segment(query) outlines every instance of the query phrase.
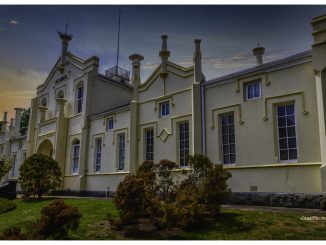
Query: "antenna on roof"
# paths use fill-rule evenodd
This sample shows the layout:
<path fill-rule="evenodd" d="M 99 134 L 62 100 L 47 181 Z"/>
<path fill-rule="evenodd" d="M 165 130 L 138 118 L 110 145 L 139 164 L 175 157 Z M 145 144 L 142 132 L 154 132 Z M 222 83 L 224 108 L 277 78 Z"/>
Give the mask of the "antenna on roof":
<path fill-rule="evenodd" d="M 118 71 L 119 59 L 119 53 L 120 37 L 120 23 L 121 9 L 119 9 L 119 14 L 118 29 L 118 42 L 117 53 L 116 68 Z"/>

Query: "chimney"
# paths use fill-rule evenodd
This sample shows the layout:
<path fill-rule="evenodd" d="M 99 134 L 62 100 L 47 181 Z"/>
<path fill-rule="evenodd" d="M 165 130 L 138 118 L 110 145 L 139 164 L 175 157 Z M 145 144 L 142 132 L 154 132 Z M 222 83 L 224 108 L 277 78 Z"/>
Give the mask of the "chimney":
<path fill-rule="evenodd" d="M 63 72 L 64 68 L 65 61 L 65 57 L 68 50 L 68 46 L 69 42 L 73 37 L 72 35 L 67 33 L 67 29 L 68 25 L 67 23 L 66 26 L 65 33 L 62 32 L 58 32 L 58 34 L 61 40 L 62 40 L 62 44 L 61 57 L 60 71 Z"/>
<path fill-rule="evenodd" d="M 4 122 L 6 123 L 7 122 L 7 118 L 8 112 L 4 112 L 3 121 Z"/>
<path fill-rule="evenodd" d="M 201 82 L 205 81 L 205 77 L 202 72 L 202 56 L 200 46 L 201 41 L 200 39 L 196 39 L 194 40 L 195 46 L 195 51 L 193 56 L 194 68 L 194 73 L 195 71 L 194 78 L 194 82 L 197 83 L 201 83 Z"/>
<path fill-rule="evenodd" d="M 15 116 L 15 124 L 14 135 L 17 136 L 15 137 L 20 136 L 20 128 L 21 116 L 23 109 L 21 108 L 15 108 L 14 110 L 16 111 Z"/>
<path fill-rule="evenodd" d="M 161 71 L 160 76 L 164 78 L 166 78 L 168 74 L 167 69 L 167 62 L 170 55 L 170 51 L 167 50 L 167 41 L 168 37 L 167 35 L 163 35 L 161 36 L 162 40 L 162 49 L 159 53 L 159 57 L 160 56 L 162 61 L 161 66 Z"/>
<path fill-rule="evenodd" d="M 10 120 L 9 133 L 9 137 L 13 137 L 14 135 L 14 120 L 12 117 Z"/>
<path fill-rule="evenodd" d="M 133 86 L 133 101 L 138 101 L 138 86 L 139 86 L 141 82 L 140 71 L 140 67 L 141 63 L 140 63 L 144 58 L 142 55 L 138 54 L 134 54 L 130 56 L 129 57 L 129 58 L 132 62 L 132 77 L 131 81 Z"/>
<path fill-rule="evenodd" d="M 257 66 L 259 66 L 263 64 L 263 57 L 265 49 L 264 47 L 260 47 L 258 42 L 258 46 L 252 50 L 254 55 L 256 56 L 256 60 Z"/>

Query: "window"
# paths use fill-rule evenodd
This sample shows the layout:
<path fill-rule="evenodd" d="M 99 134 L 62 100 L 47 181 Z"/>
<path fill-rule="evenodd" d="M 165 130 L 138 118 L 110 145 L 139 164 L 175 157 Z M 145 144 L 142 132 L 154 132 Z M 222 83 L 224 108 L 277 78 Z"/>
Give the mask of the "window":
<path fill-rule="evenodd" d="M 27 154 L 26 152 L 23 152 L 22 157 L 22 162 L 24 162 L 26 160 Z"/>
<path fill-rule="evenodd" d="M 42 98 L 41 102 L 41 106 L 46 107 L 47 107 L 47 100 L 44 96 L 44 98 Z"/>
<path fill-rule="evenodd" d="M 79 83 L 77 87 L 76 102 L 76 113 L 81 113 L 82 111 L 83 100 L 83 96 L 84 90 L 83 83 Z"/>
<path fill-rule="evenodd" d="M 15 171 L 16 159 L 16 155 L 13 155 L 12 160 L 12 177 L 16 176 L 15 175 Z"/>
<path fill-rule="evenodd" d="M 154 159 L 154 132 L 153 128 L 150 128 L 145 130 L 145 159 L 151 161 L 155 160 Z"/>
<path fill-rule="evenodd" d="M 102 143 L 102 138 L 99 138 L 95 139 L 95 172 L 100 172 L 101 166 L 101 159 Z"/>
<path fill-rule="evenodd" d="M 245 86 L 246 100 L 251 100 L 259 98 L 261 98 L 261 82 L 259 81 L 254 81 L 256 82 L 251 82 L 246 84 Z"/>
<path fill-rule="evenodd" d="M 78 174 L 79 166 L 79 160 L 80 146 L 80 142 L 81 141 L 78 140 L 74 141 L 74 142 L 72 146 L 72 173 L 74 174 Z"/>
<path fill-rule="evenodd" d="M 57 94 L 57 98 L 64 98 L 64 94 L 63 90 L 59 90 Z"/>
<path fill-rule="evenodd" d="M 221 116 L 222 144 L 223 163 L 226 164 L 234 164 L 236 160 L 235 141 L 234 117 L 233 113 L 232 114 L 222 115 Z"/>
<path fill-rule="evenodd" d="M 124 169 L 125 161 L 125 134 L 123 133 L 124 134 L 119 134 L 118 137 L 118 144 L 119 142 L 118 147 L 119 147 L 118 150 L 118 170 L 122 170 Z"/>
<path fill-rule="evenodd" d="M 287 104 L 289 105 L 277 106 L 277 119 L 278 137 L 279 153 L 279 157 L 281 161 L 286 161 L 297 160 L 297 151 L 296 132 L 295 111 L 294 104 Z"/>
<path fill-rule="evenodd" d="M 113 118 L 108 118 L 107 121 L 107 125 L 106 123 L 107 130 L 113 129 L 114 123 L 114 122 Z"/>
<path fill-rule="evenodd" d="M 179 158 L 180 166 L 184 167 L 189 165 L 188 164 L 187 159 L 189 155 L 189 123 L 187 122 L 183 123 L 180 123 L 179 126 Z"/>
<path fill-rule="evenodd" d="M 160 115 L 161 117 L 168 116 L 170 114 L 169 111 L 169 102 L 162 102 L 164 103 L 160 103 Z"/>

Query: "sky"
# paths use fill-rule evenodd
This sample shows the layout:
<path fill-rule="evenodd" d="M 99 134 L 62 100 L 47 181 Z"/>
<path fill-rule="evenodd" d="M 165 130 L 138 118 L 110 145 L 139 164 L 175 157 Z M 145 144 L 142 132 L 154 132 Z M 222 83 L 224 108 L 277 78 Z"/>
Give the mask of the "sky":
<path fill-rule="evenodd" d="M 68 32 L 75 36 L 69 45 L 69 51 L 79 57 L 86 59 L 94 55 L 100 58 L 100 73 L 115 65 L 117 49 L 118 12 L 121 8 L 120 60 L 119 65 L 127 70 L 131 70 L 129 55 L 136 53 L 142 54 L 145 58 L 142 64 L 141 73 L 143 82 L 160 62 L 159 53 L 161 46 L 161 34 L 168 34 L 168 48 L 171 53 L 169 60 L 187 67 L 192 65 L 192 57 L 194 50 L 194 39 L 198 38 L 202 39 L 203 70 L 207 80 L 247 68 L 255 65 L 255 58 L 252 54 L 252 50 L 258 43 L 266 49 L 264 57 L 265 62 L 274 60 L 311 49 L 312 39 L 310 22 L 313 17 L 326 13 L 326 5 L 302 5 L 294 6 L 266 5 L 262 6 L 252 5 L 135 5 L 31 5 L 0 5 L 0 121 L 4 111 L 9 111 L 9 117 L 13 117 L 15 107 L 29 108 L 30 104 L 30 99 L 36 96 L 36 87 L 43 83 L 60 55 L 62 45 L 57 33 L 65 30 L 65 23 L 69 23 Z"/>

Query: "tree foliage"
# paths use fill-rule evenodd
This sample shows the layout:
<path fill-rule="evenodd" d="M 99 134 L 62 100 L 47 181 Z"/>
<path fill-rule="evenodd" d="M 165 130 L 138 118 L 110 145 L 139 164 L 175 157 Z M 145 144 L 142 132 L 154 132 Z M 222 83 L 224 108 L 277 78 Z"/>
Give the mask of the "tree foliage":
<path fill-rule="evenodd" d="M 219 217 L 220 207 L 231 192 L 226 182 L 232 175 L 220 165 L 212 163 L 206 156 L 196 154 L 189 157 L 189 163 L 191 167 L 188 171 L 179 171 L 177 164 L 168 160 L 161 160 L 157 165 L 152 162 L 146 161 L 141 165 L 135 174 L 129 175 L 119 184 L 115 198 L 115 203 L 120 212 L 120 217 L 124 223 L 132 222 L 137 223 L 140 218 L 150 218 L 157 227 L 175 227 L 188 228 L 193 227 L 205 221 L 205 219 L 216 219 Z M 180 173 L 186 173 L 186 175 L 180 175 Z"/>
<path fill-rule="evenodd" d="M 20 132 L 22 136 L 26 135 L 28 128 L 29 124 L 30 112 L 30 107 L 29 109 L 25 110 L 24 109 L 21 115 L 20 128 Z"/>
<path fill-rule="evenodd" d="M 12 168 L 11 163 L 10 161 L 0 157 L 0 180 L 9 172 L 11 168 Z"/>
<path fill-rule="evenodd" d="M 37 195 L 39 199 L 43 196 L 42 195 L 50 190 L 53 190 L 60 187 L 61 181 L 61 171 L 58 162 L 51 158 L 45 155 L 41 154 L 33 154 L 25 160 L 23 164 L 20 167 L 20 173 L 19 182 L 24 193 L 28 196 L 33 195 L 34 197 Z"/>
<path fill-rule="evenodd" d="M 68 234 L 70 230 L 74 230 L 78 228 L 80 219 L 82 216 L 78 208 L 65 204 L 63 200 L 58 200 L 53 201 L 46 206 L 42 208 L 40 218 L 35 221 L 31 221 L 26 223 L 25 229 L 21 229 L 20 227 L 11 227 L 5 230 L 0 236 L 0 240 L 31 240 L 58 239 L 62 240 L 68 238 Z"/>

